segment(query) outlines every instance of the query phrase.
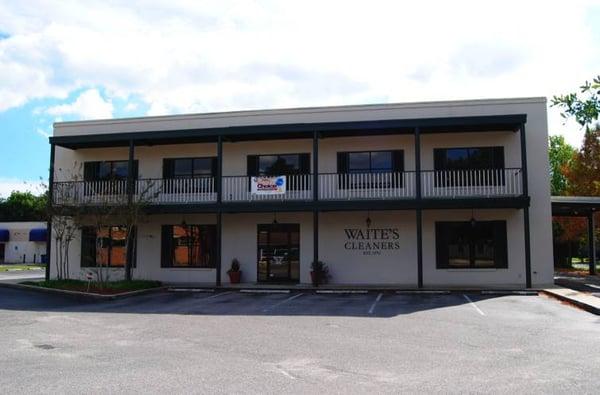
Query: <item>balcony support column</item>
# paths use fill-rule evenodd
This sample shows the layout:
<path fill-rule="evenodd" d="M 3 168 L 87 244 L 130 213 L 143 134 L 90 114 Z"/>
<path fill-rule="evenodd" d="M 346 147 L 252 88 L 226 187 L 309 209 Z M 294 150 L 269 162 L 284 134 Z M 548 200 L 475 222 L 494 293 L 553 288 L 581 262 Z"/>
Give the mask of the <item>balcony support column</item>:
<path fill-rule="evenodd" d="M 135 146 L 133 140 L 129 140 L 128 162 L 127 185 L 126 189 L 127 193 L 127 202 L 130 206 L 133 200 L 134 184 L 135 181 L 133 176 L 134 166 L 134 162 Z"/>
<path fill-rule="evenodd" d="M 526 278 L 526 287 L 531 289 L 532 283 L 531 256 L 530 235 L 530 221 L 529 208 L 528 206 L 523 209 L 524 229 L 525 264 Z M 519 130 L 520 136 L 521 159 L 522 177 L 522 193 L 524 197 L 529 196 L 528 191 L 528 181 L 527 158 L 526 135 L 525 123 L 522 123 Z"/>
<path fill-rule="evenodd" d="M 46 281 L 50 280 L 51 253 L 53 237 L 52 239 L 53 199 L 54 177 L 55 147 L 55 145 L 51 143 L 50 152 L 49 177 L 48 181 L 47 208 L 48 215 L 47 216 L 47 228 L 46 251 L 46 258 L 45 279 Z"/>
<path fill-rule="evenodd" d="M 319 146 L 318 142 L 319 136 L 317 131 L 313 131 L 313 178 L 312 182 L 313 198 L 313 246 L 313 262 L 319 262 L 319 213 L 316 206 L 319 199 L 319 151 Z"/>
<path fill-rule="evenodd" d="M 596 256 L 595 231 L 594 233 L 595 228 L 594 211 L 592 210 L 588 215 L 588 247 L 589 253 L 588 251 L 589 263 L 589 275 L 596 275 Z"/>
<path fill-rule="evenodd" d="M 319 197 L 318 184 L 319 178 L 318 180 L 319 170 L 319 146 L 318 141 L 319 137 L 317 131 L 313 131 L 313 181 L 312 179 L 313 198 L 312 196 L 314 202 L 317 202 Z"/>
<path fill-rule="evenodd" d="M 421 157 L 420 128 L 416 127 L 414 131 L 415 169 L 415 182 L 417 206 L 416 215 L 417 246 L 417 279 L 419 288 L 423 288 L 423 257 L 422 234 L 422 217 L 421 198 L 422 194 L 421 179 Z"/>
<path fill-rule="evenodd" d="M 133 197 L 135 188 L 134 169 L 134 162 L 135 146 L 133 140 L 129 140 L 128 163 L 128 167 L 126 191 L 127 193 L 127 200 L 128 222 L 132 220 L 132 211 L 135 210 L 133 206 Z M 131 226 L 127 235 L 126 267 L 125 268 L 125 278 L 128 282 L 132 280 L 132 273 L 133 261 L 136 255 L 134 252 L 135 246 L 137 244 L 134 238 L 136 238 L 133 226 Z M 130 223 L 126 225 L 136 225 Z"/>
<path fill-rule="evenodd" d="M 223 165 L 223 141 L 222 136 L 219 135 L 217 141 L 217 166 L 215 178 L 217 193 L 217 202 L 216 225 L 217 236 L 216 245 L 215 267 L 216 271 L 215 276 L 215 283 L 218 288 L 222 285 L 221 273 L 222 269 L 222 234 L 223 236 L 222 227 L 222 189 L 223 181 L 222 183 Z"/>

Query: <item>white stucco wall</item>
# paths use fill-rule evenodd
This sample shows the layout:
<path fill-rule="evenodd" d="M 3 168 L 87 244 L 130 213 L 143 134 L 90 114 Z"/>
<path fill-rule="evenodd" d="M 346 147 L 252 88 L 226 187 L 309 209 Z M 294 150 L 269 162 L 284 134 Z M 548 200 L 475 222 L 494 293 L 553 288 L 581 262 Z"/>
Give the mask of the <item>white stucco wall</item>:
<path fill-rule="evenodd" d="M 552 284 L 553 271 L 550 196 L 548 168 L 546 103 L 544 98 L 443 102 L 267 111 L 143 118 L 126 120 L 61 123 L 55 126 L 55 136 L 120 132 L 284 123 L 319 122 L 517 114 L 527 114 L 526 134 L 529 180 L 532 274 L 533 286 Z M 364 221 L 365 213 L 323 213 L 321 223 L 321 257 L 331 265 L 333 281 L 352 283 L 389 283 L 416 284 L 415 211 L 397 212 L 371 212 L 370 216 L 384 224 L 402 229 L 402 248 L 380 261 L 370 257 L 357 257 L 338 247 L 344 226 L 356 226 Z M 424 286 L 447 285 L 524 285 L 523 210 L 475 210 L 483 218 L 506 219 L 509 230 L 509 268 L 494 270 L 436 270 L 433 225 L 436 220 L 469 220 L 472 210 L 445 210 L 425 211 L 423 216 Z M 225 214 L 223 221 L 223 280 L 232 257 L 240 258 L 245 281 L 254 282 L 256 274 L 256 223 L 273 220 L 270 214 Z M 521 167 L 520 134 L 508 131 L 489 133 L 422 134 L 421 169 L 433 169 L 433 148 L 504 145 L 506 167 Z M 160 222 L 168 218 L 148 217 L 148 223 L 141 226 L 138 248 L 138 276 L 177 282 L 201 282 L 214 280 L 214 269 L 175 269 L 168 271 L 160 268 Z M 319 172 L 336 172 L 336 152 L 354 150 L 404 149 L 406 170 L 414 170 L 414 137 L 410 135 L 328 138 L 320 140 Z M 246 154 L 257 154 L 312 152 L 312 140 L 304 139 L 272 141 L 224 143 L 224 175 L 246 175 Z M 183 144 L 168 146 L 136 147 L 136 157 L 139 161 L 140 178 L 162 177 L 162 157 L 212 156 L 216 154 L 216 144 Z M 69 150 L 57 147 L 55 179 L 68 180 L 67 171 L 85 160 L 126 160 L 127 148 Z M 301 282 L 308 282 L 308 269 L 312 256 L 312 213 L 289 213 L 289 220 L 301 223 Z M 198 221 L 210 221 L 214 216 L 199 216 Z M 173 215 L 173 220 L 180 224 L 182 215 Z"/>

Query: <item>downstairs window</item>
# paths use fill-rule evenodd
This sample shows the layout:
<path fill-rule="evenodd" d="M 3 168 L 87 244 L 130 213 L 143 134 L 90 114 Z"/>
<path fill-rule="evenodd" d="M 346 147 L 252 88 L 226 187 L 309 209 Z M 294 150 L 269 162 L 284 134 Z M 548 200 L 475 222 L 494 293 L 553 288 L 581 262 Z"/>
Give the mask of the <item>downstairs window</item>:
<path fill-rule="evenodd" d="M 82 227 L 81 267 L 124 267 L 127 259 L 127 229 L 123 226 L 109 226 L 100 228 L 90 227 Z M 134 244 L 136 241 L 135 230 L 133 236 Z M 133 266 L 135 266 L 135 255 L 133 261 Z"/>
<path fill-rule="evenodd" d="M 506 221 L 478 221 L 473 223 L 469 222 L 436 222 L 436 246 L 437 268 L 442 269 L 495 268 L 508 268 Z"/>

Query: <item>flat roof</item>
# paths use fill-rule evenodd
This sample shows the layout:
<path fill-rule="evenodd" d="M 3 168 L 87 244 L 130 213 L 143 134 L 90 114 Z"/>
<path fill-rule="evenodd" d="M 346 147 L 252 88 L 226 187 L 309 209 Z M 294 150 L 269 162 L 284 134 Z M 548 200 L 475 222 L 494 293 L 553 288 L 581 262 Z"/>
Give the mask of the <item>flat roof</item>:
<path fill-rule="evenodd" d="M 517 131 L 527 119 L 526 114 L 511 114 L 505 115 L 402 119 L 368 120 L 364 121 L 287 123 L 275 124 L 165 130 L 154 130 L 118 133 L 101 133 L 50 137 L 50 143 L 70 149 L 102 147 L 127 146 L 131 141 L 136 145 L 153 145 L 187 143 L 214 142 L 221 136 L 226 141 L 234 141 L 276 139 L 309 138 L 316 132 L 322 137 L 397 134 L 412 134 L 418 127 L 421 133 Z"/>
<path fill-rule="evenodd" d="M 72 127 L 76 128 L 97 125 L 119 125 L 134 123 L 154 123 L 158 121 L 189 120 L 223 118 L 256 117 L 266 115 L 292 115 L 341 112 L 346 113 L 366 111 L 374 112 L 404 109 L 441 108 L 461 107 L 470 106 L 480 106 L 539 103 L 544 104 L 548 101 L 544 97 L 519 97 L 514 98 L 503 98 L 456 100 L 388 103 L 330 106 L 283 108 L 229 111 L 197 113 L 151 116 L 131 117 L 106 119 L 54 122 L 54 128 Z"/>

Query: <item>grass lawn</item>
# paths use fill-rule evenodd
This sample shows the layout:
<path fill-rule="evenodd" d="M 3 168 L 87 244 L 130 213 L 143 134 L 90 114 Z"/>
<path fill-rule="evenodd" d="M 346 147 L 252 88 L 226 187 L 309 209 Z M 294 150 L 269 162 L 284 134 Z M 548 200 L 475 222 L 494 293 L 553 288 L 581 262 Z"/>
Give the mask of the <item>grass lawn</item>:
<path fill-rule="evenodd" d="M 91 282 L 89 285 L 89 292 L 110 295 L 126 292 L 160 287 L 162 283 L 158 281 L 142 280 L 136 280 L 128 281 L 123 280 L 119 281 L 115 281 L 107 282 L 103 285 L 97 282 Z M 65 280 L 31 281 L 22 282 L 22 284 L 48 288 L 60 289 L 73 291 L 88 292 L 88 282 L 83 280 L 65 279 Z"/>
<path fill-rule="evenodd" d="M 30 264 L 1 264 L 0 267 L 0 272 L 2 272 L 12 270 L 31 270 L 42 269 L 46 267 L 42 265 Z"/>

